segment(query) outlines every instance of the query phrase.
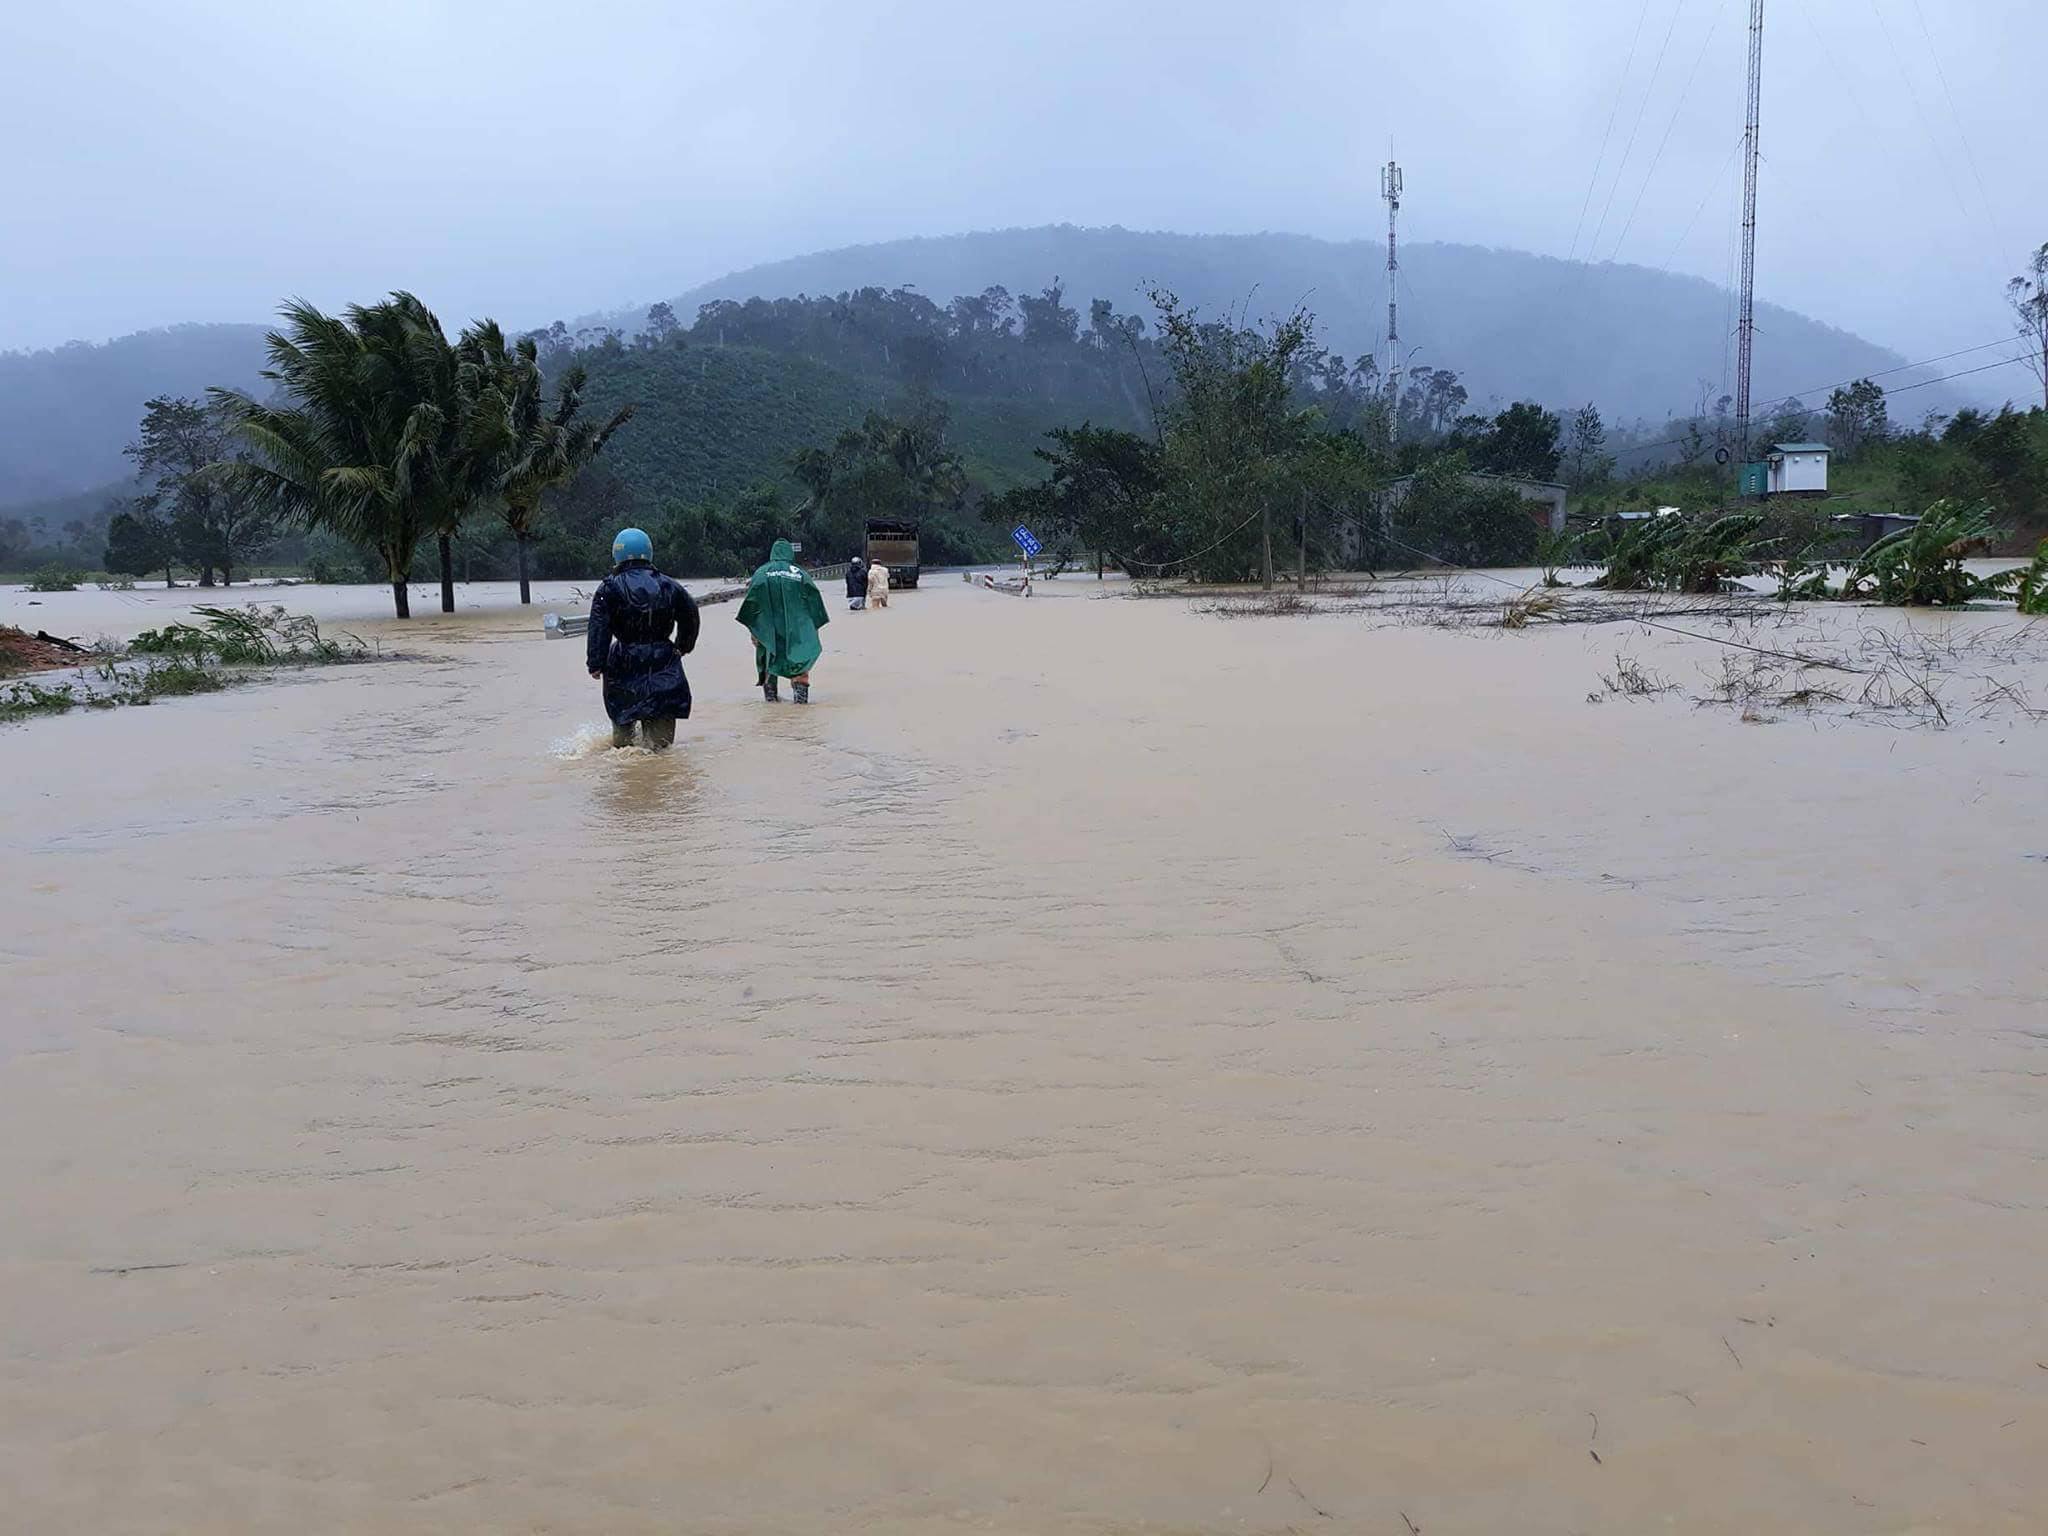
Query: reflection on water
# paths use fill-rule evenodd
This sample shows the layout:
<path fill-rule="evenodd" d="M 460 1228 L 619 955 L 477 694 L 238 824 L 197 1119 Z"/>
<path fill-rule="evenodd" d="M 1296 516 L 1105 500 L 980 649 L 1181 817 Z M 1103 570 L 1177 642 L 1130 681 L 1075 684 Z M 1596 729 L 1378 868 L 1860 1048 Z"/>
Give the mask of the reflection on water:
<path fill-rule="evenodd" d="M 10 1531 L 673 1532 L 1131 1531 L 2034 1531 L 2048 1498 L 2039 1333 L 2048 1263 L 2037 934 L 2048 866 L 2036 861 L 2043 758 L 2004 729 L 1906 733 L 1736 724 L 1676 699 L 1586 706 L 1615 640 L 1561 628 L 1497 641 L 1332 619 L 1218 622 L 1164 602 L 1018 601 L 955 586 L 900 594 L 886 623 L 832 624 L 814 706 L 761 702 L 744 630 L 714 621 L 690 667 L 698 708 L 670 753 L 612 749 L 576 648 L 520 638 L 532 615 L 446 621 L 467 643 L 403 663 L 0 735 L 0 1127 L 0 1474 Z M 1645 663 L 1690 678 L 1707 659 L 1681 641 L 1635 639 Z"/>

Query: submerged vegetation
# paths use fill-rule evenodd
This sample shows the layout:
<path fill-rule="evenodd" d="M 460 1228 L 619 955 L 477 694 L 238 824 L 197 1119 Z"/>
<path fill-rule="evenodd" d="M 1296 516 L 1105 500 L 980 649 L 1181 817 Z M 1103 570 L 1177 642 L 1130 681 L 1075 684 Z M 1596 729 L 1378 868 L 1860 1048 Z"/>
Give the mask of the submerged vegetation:
<path fill-rule="evenodd" d="M 185 657 L 168 657 L 137 667 L 104 660 L 95 670 L 89 683 L 45 685 L 32 681 L 17 681 L 0 688 L 0 723 L 12 723 L 37 716 L 66 713 L 75 708 L 103 709 L 153 704 L 156 700 L 219 691 L 244 679 Z"/>
<path fill-rule="evenodd" d="M 1929 508 L 1916 524 L 1884 536 L 1869 548 L 1850 570 L 1843 589 L 1844 598 L 1872 597 L 1886 606 L 1958 606 L 1976 599 L 2005 595 L 2002 578 L 1978 576 L 1965 568 L 1964 561 L 1989 549 L 1998 537 L 1988 506 L 1966 507 L 1942 500 Z"/>
<path fill-rule="evenodd" d="M 199 625 L 176 623 L 138 634 L 129 648 L 140 654 L 171 656 L 226 666 L 246 665 L 327 664 L 373 659 L 376 654 L 358 637 L 349 634 L 339 641 L 322 634 L 316 621 L 309 616 L 288 614 L 280 605 L 248 605 L 239 611 L 199 605 L 191 611 L 205 622 Z"/>
<path fill-rule="evenodd" d="M 138 634 L 125 657 L 119 651 L 98 653 L 79 681 L 50 684 L 23 678 L 0 689 L 0 723 L 10 723 L 41 715 L 61 714 L 77 708 L 98 709 L 152 704 L 160 699 L 214 692 L 248 680 L 257 669 L 282 666 L 332 665 L 377 659 L 382 655 L 351 634 L 338 640 L 323 634 L 312 617 L 287 614 L 281 607 L 252 604 L 241 610 L 201 607 L 193 609 L 201 624 L 176 623 Z M 92 653 L 80 653 L 81 663 Z"/>

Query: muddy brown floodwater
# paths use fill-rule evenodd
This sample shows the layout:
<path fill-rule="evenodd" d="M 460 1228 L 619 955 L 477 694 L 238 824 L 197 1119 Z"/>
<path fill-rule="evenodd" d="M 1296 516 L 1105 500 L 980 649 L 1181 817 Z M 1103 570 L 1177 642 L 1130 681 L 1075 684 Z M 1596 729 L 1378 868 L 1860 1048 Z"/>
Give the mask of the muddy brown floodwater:
<path fill-rule="evenodd" d="M 1621 639 L 1612 627 L 1466 635 L 1332 617 L 1232 621 L 1062 581 L 1028 603 L 941 580 L 876 614 L 835 614 L 811 709 L 761 703 L 731 608 L 708 609 L 694 719 L 671 756 L 589 751 L 600 709 L 577 655 L 504 608 L 369 627 L 420 658 L 0 731 L 0 1479 L 7 1530 L 26 1532 L 1284 1532 L 2039 1532 L 2048 1518 L 2048 972 L 2048 727 L 2013 718 L 1926 731 L 1839 720 L 1748 725 L 1680 697 L 1586 703 Z M 1708 646 L 1638 635 L 1638 652 L 1684 680 L 1715 659 Z"/>

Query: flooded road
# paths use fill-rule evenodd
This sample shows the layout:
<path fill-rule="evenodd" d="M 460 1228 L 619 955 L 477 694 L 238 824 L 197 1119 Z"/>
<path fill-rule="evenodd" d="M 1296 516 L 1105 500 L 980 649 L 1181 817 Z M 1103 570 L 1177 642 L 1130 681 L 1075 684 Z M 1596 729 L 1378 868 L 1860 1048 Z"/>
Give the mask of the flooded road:
<path fill-rule="evenodd" d="M 363 628 L 419 658 L 1 731 L 0 1489 L 21 1532 L 1337 1531 L 1450 1533 L 2039 1531 L 2048 1499 L 2048 1009 L 2039 928 L 2048 904 L 2048 725 L 1983 723 L 1946 732 L 1735 719 L 1680 699 L 1586 703 L 1619 640 L 1611 628 L 1477 635 L 1319 619 L 1227 620 L 1063 581 L 1029 603 L 945 582 L 831 623 L 810 709 L 763 704 L 731 606 L 707 608 L 692 719 L 671 755 L 589 751 L 602 708 L 573 647 L 505 609 Z M 1712 657 L 1667 635 L 1638 649 L 1688 679 Z"/>

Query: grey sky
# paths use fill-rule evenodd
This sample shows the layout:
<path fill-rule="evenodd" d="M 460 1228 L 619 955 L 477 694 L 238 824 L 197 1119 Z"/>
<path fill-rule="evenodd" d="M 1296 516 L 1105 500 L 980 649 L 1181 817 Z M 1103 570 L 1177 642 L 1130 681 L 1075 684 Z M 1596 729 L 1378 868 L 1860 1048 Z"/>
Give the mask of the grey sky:
<path fill-rule="evenodd" d="M 1208 231 L 1283 229 L 1350 237 L 1383 227 L 1376 172 L 1391 143 L 1406 169 L 1411 236 L 1615 258 L 1726 279 L 1731 270 L 1746 7 L 1744 0 L 1446 0 L 1427 3 L 1044 0 L 1002 8 L 969 0 L 759 0 L 746 4 L 420 0 L 98 0 L 86 6 L 7 5 L 0 19 L 0 131 L 10 149 L 0 261 L 0 347 L 41 346 L 184 320 L 264 319 L 287 293 L 331 305 L 411 286 L 453 322 L 486 312 L 519 326 L 675 292 L 738 265 L 856 241 L 1051 221 Z M 2008 332 L 2000 289 L 2048 234 L 2048 165 L 2036 120 L 2048 9 L 2037 0 L 1769 0 L 1760 291 L 1921 358 Z M 1610 116 L 1606 163 L 1580 219 Z"/>

